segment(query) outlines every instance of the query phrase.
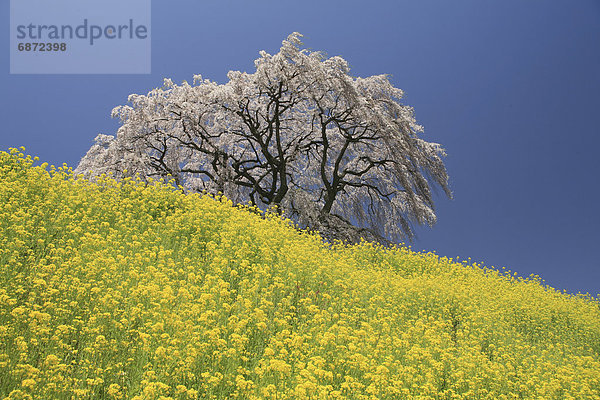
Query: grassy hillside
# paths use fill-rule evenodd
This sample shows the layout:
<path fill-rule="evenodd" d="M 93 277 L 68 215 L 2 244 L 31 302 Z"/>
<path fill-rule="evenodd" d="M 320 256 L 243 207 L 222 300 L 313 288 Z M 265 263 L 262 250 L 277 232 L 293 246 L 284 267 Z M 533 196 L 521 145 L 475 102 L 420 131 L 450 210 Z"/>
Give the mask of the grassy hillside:
<path fill-rule="evenodd" d="M 384 249 L 367 244 L 329 249 L 315 236 L 300 232 L 277 218 L 257 214 L 205 196 L 184 195 L 163 185 L 105 179 L 94 183 L 73 179 L 68 168 L 32 167 L 33 160 L 14 149 L 0 157 L 0 399 L 229 399 L 600 399 L 600 307 L 591 297 L 568 295 L 542 285 L 537 278 L 526 279 L 402 248 Z"/>

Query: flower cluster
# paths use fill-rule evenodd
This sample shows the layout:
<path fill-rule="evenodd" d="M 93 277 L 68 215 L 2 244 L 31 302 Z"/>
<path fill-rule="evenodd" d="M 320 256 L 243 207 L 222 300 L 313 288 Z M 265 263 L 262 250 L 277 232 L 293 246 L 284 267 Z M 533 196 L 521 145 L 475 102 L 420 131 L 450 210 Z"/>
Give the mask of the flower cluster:
<path fill-rule="evenodd" d="M 105 176 L 91 182 L 75 177 L 68 167 L 33 166 L 34 160 L 15 149 L 0 155 L 0 399 L 8 399 L 548 399 L 600 399 L 600 310 L 597 299 L 587 295 L 569 295 L 545 286 L 537 276 L 526 278 L 401 247 L 383 248 L 366 242 L 353 246 L 328 246 L 317 235 L 299 230 L 274 214 L 263 214 L 249 207 L 233 207 L 228 199 L 183 193 L 167 185 L 127 178 L 119 182 Z"/>

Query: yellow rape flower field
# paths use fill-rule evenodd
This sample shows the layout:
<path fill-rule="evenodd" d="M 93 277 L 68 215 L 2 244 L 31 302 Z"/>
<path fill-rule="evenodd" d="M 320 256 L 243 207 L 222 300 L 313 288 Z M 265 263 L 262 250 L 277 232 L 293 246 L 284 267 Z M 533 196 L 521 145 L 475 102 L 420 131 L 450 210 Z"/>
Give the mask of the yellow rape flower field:
<path fill-rule="evenodd" d="M 69 167 L 36 166 L 22 148 L 0 154 L 0 399 L 517 399 L 600 399 L 600 309 L 598 300 L 587 295 L 569 295 L 546 286 L 535 276 L 526 279 L 477 265 L 470 265 L 431 254 L 416 253 L 405 247 L 384 248 L 365 243 L 353 246 L 327 246 L 318 236 L 297 230 L 291 223 L 205 195 L 183 193 L 166 185 L 127 179 L 119 183 L 104 177 L 93 183 L 74 177 Z"/>

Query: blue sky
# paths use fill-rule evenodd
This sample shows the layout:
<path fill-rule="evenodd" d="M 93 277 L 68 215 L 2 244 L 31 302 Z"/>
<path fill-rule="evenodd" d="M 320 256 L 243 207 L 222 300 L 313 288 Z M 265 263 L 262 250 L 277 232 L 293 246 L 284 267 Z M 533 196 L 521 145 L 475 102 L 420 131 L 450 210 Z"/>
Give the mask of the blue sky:
<path fill-rule="evenodd" d="M 550 286 L 572 292 L 600 293 L 599 228 L 600 131 L 597 118 L 600 113 L 600 4 L 597 0 L 561 1 L 536 0 L 468 1 L 265 1 L 152 1 L 152 73 L 148 75 L 9 75 L 9 28 L 0 44 L 0 117 L 4 125 L 0 131 L 0 150 L 21 146 L 48 163 L 76 165 L 98 133 L 114 134 L 119 122 L 110 119 L 111 108 L 125 103 L 129 93 L 146 93 L 168 77 L 177 82 L 190 81 L 195 74 L 223 83 L 229 70 L 251 71 L 259 50 L 276 53 L 282 40 L 294 30 L 303 33 L 306 47 L 346 58 L 355 76 L 391 73 L 393 83 L 406 92 L 405 103 L 414 107 L 417 120 L 425 127 L 424 139 L 443 144 L 448 154 L 446 162 L 455 199 L 437 198 L 438 224 L 432 228 L 420 228 L 412 248 L 451 257 L 470 258 L 487 266 L 505 267 L 522 275 L 539 274 Z M 0 6 L 0 18 L 8 25 L 9 9 L 7 0 Z"/>

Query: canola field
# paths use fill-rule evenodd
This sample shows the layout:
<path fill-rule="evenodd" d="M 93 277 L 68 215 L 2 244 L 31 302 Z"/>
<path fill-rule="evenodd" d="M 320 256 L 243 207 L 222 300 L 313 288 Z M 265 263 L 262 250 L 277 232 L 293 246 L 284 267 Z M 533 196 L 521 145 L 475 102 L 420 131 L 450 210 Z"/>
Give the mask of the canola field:
<path fill-rule="evenodd" d="M 74 177 L 69 167 L 36 166 L 22 148 L 0 153 L 0 399 L 465 399 L 600 399 L 600 309 L 598 300 L 588 295 L 570 295 L 545 286 L 537 276 L 526 278 L 429 254 L 416 253 L 405 247 L 383 248 L 368 243 L 352 246 L 327 246 L 316 235 L 294 229 L 291 223 L 205 195 L 185 194 L 169 186 L 130 179 L 119 182 L 104 177 L 93 183 Z"/>

